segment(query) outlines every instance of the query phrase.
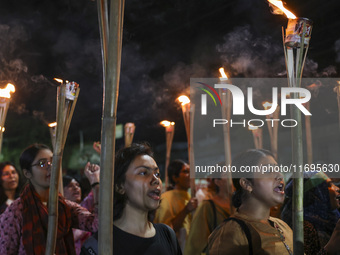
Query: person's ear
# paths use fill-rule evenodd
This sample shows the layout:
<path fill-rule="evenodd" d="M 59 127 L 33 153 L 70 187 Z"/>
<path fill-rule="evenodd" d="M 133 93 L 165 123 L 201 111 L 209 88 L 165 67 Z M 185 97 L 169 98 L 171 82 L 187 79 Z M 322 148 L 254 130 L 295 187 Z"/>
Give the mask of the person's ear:
<path fill-rule="evenodd" d="M 31 179 L 32 177 L 32 173 L 26 169 L 23 169 L 23 173 L 24 175 L 27 179 Z"/>
<path fill-rule="evenodd" d="M 124 185 L 119 184 L 121 185 L 117 185 L 116 183 L 115 187 L 115 191 L 121 195 L 124 195 L 125 194 L 125 190 L 123 186 Z"/>
<path fill-rule="evenodd" d="M 249 192 L 250 194 L 253 190 L 253 186 L 251 182 L 247 179 L 245 178 L 241 178 L 239 182 L 242 188 Z"/>

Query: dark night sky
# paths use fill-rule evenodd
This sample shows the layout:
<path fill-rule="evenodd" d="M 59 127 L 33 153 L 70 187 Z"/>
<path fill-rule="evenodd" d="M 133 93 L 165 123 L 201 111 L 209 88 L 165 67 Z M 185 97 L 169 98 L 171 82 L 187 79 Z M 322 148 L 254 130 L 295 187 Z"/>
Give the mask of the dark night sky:
<path fill-rule="evenodd" d="M 135 140 L 146 140 L 155 146 L 164 142 L 164 129 L 158 125 L 159 121 L 168 119 L 176 122 L 175 141 L 182 142 L 186 141 L 181 111 L 175 100 L 182 92 L 188 91 L 190 77 L 218 77 L 218 67 L 224 66 L 232 77 L 284 77 L 285 68 L 282 44 L 281 27 L 286 27 L 287 17 L 272 14 L 266 1 L 260 0 L 158 1 L 147 1 L 127 0 L 125 10 L 122 64 L 118 108 L 118 123 L 134 122 L 136 126 Z M 88 0 L 60 0 L 56 1 L 20 0 L 1 0 L 0 8 L 0 86 L 10 82 L 16 85 L 17 91 L 13 97 L 7 119 L 5 138 L 11 141 L 30 139 L 18 137 L 27 135 L 27 129 L 35 129 L 35 126 L 24 124 L 24 120 L 35 119 L 35 125 L 44 125 L 41 119 L 51 122 L 55 120 L 56 88 L 55 77 L 78 82 L 81 88 L 80 95 L 72 121 L 69 134 L 68 143 L 79 143 L 78 130 L 82 130 L 86 144 L 100 139 L 102 106 L 102 71 L 97 6 L 97 2 Z M 293 1 L 286 1 L 286 7 L 299 17 L 306 17 L 314 21 L 311 43 L 304 73 L 305 77 L 338 77 L 340 69 L 340 21 L 338 14 L 340 5 L 339 1 L 303 0 Z M 324 95 L 325 118 L 337 118 L 337 108 L 335 96 L 331 88 L 320 88 L 320 95 Z M 330 97 L 335 101 L 329 104 L 326 98 Z"/>

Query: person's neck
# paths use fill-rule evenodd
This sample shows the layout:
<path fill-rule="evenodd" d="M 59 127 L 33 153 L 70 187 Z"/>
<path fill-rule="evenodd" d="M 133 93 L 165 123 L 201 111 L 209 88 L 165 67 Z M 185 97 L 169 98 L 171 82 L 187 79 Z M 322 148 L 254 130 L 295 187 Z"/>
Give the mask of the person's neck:
<path fill-rule="evenodd" d="M 132 207 L 128 204 L 127 203 L 122 214 L 121 218 L 120 218 L 112 223 L 122 230 L 131 234 L 136 235 L 142 237 L 151 237 L 150 232 L 153 228 L 152 223 L 148 221 L 148 212 L 146 211 L 142 211 Z"/>
<path fill-rule="evenodd" d="M 174 188 L 175 190 L 188 191 L 188 188 L 186 188 L 176 184 Z"/>
<path fill-rule="evenodd" d="M 48 202 L 49 196 L 49 189 L 38 188 L 34 187 L 35 189 L 35 190 L 39 196 L 41 201 L 41 202 L 46 203 Z"/>
<path fill-rule="evenodd" d="M 15 190 L 5 190 L 4 192 L 8 199 L 14 200 L 15 198 Z"/>
<path fill-rule="evenodd" d="M 255 220 L 262 220 L 266 221 L 269 219 L 270 213 L 270 207 L 268 207 L 262 204 L 257 201 L 250 199 L 245 200 L 238 209 L 238 212 L 247 216 Z"/>

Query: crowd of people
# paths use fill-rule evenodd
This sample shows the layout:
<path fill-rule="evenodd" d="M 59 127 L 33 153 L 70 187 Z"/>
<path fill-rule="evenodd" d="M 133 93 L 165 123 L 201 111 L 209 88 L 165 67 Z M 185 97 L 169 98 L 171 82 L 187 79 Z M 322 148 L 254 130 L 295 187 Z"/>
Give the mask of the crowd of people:
<path fill-rule="evenodd" d="M 199 199 L 190 196 L 190 168 L 188 162 L 179 159 L 171 161 L 168 167 L 168 177 L 171 184 L 164 193 L 159 168 L 149 145 L 144 143 L 135 143 L 130 146 L 116 151 L 114 168 L 113 255 L 144 254 L 194 255 L 209 254 L 213 255 L 226 254 L 294 254 L 292 220 L 293 181 L 289 180 L 286 186 L 283 174 L 277 172 L 245 173 L 239 178 L 233 178 L 232 208 L 227 186 L 227 180 L 222 174 L 209 179 L 209 192 L 201 193 L 205 195 Z M 32 144 L 23 150 L 19 160 L 20 169 L 10 162 L 0 163 L 0 254 L 45 254 L 48 222 L 48 208 L 52 159 L 53 153 L 50 148 L 42 144 Z M 84 166 L 84 173 L 91 187 L 90 193 L 83 194 L 79 180 L 75 176 L 63 175 L 63 195 L 58 195 L 58 222 L 55 255 L 74 254 L 80 255 L 98 254 L 98 211 L 100 178 L 100 166 L 89 162 Z M 325 173 L 310 172 L 304 174 L 304 251 L 306 255 L 323 254 L 335 254 L 340 251 L 340 212 L 340 190 Z M 275 158 L 268 150 L 250 149 L 235 156 L 231 164 L 238 169 L 242 166 L 277 165 Z M 281 215 L 271 214 L 271 209 L 280 206 Z M 93 147 L 100 154 L 100 143 L 96 142 Z"/>

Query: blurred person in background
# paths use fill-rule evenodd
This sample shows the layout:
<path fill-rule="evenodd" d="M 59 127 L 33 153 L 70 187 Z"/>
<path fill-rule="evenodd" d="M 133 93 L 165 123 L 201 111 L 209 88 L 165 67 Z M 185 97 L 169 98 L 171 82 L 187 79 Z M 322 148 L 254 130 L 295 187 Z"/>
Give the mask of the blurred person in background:
<path fill-rule="evenodd" d="M 21 181 L 23 178 L 18 170 L 13 163 L 6 161 L 1 163 L 0 164 L 0 174 L 1 178 L 0 193 L 0 214 L 2 214 L 6 209 L 15 199 L 19 197 L 19 194 L 21 190 L 23 181 Z"/>
<path fill-rule="evenodd" d="M 215 191 L 214 190 L 215 195 L 210 199 L 203 200 L 196 210 L 192 220 L 189 235 L 185 247 L 184 255 L 195 255 L 200 254 L 206 246 L 208 241 L 208 237 L 216 227 L 229 217 L 231 213 L 230 206 L 230 201 L 227 187 L 227 183 L 228 179 L 222 177 L 221 175 L 219 179 L 216 175 L 214 178 L 210 178 L 210 181 L 214 183 Z"/>
<path fill-rule="evenodd" d="M 191 198 L 191 197 L 188 191 L 190 187 L 190 168 L 188 164 L 182 160 L 173 160 L 168 167 L 168 177 L 173 189 L 166 192 L 162 194 L 161 199 L 160 207 L 157 209 L 154 220 L 155 223 L 163 223 L 173 228 L 176 234 L 178 240 L 180 244 L 182 251 L 184 251 L 185 243 L 188 236 L 190 230 L 190 226 L 192 218 L 192 212 L 198 207 L 198 202 L 196 198 Z"/>

